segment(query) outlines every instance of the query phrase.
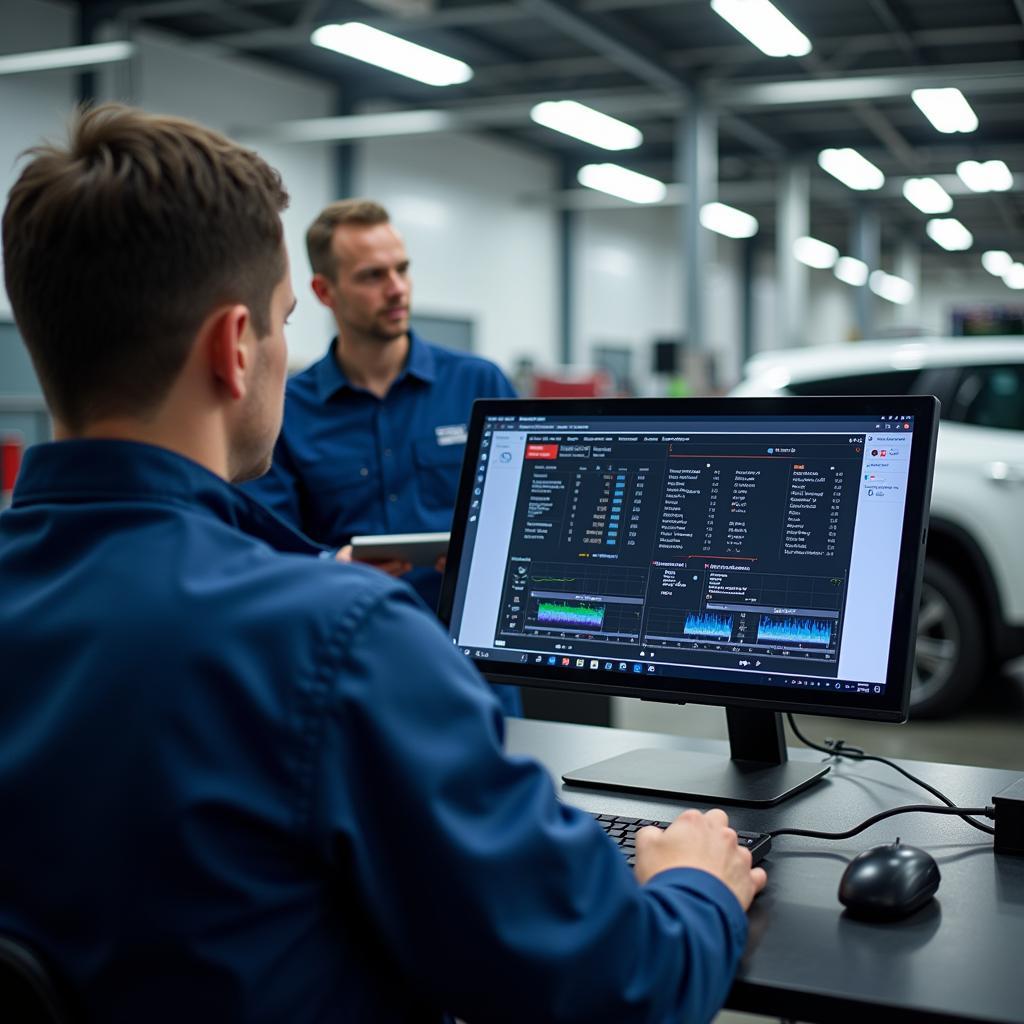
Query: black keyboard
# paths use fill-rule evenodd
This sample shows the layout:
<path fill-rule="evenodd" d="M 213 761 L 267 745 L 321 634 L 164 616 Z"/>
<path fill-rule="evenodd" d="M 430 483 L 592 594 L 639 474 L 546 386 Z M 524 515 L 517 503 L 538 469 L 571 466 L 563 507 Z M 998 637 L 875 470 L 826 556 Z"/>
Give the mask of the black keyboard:
<path fill-rule="evenodd" d="M 625 855 L 630 866 L 635 864 L 635 834 L 640 828 L 653 825 L 663 829 L 668 827 L 669 822 L 596 813 L 591 812 L 598 823 L 617 844 Z M 758 864 L 768 853 L 771 847 L 771 835 L 764 833 L 737 831 L 738 842 L 751 850 L 754 865 Z"/>

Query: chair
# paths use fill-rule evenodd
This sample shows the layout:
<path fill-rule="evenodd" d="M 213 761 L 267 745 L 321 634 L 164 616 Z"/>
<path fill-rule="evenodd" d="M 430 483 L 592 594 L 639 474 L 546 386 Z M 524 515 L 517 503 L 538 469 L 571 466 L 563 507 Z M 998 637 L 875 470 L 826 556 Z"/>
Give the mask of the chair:
<path fill-rule="evenodd" d="M 49 969 L 32 949 L 20 939 L 8 934 L 0 934 L 0 1019 L 11 1024 L 72 1024 L 72 1019 L 58 982 Z"/>

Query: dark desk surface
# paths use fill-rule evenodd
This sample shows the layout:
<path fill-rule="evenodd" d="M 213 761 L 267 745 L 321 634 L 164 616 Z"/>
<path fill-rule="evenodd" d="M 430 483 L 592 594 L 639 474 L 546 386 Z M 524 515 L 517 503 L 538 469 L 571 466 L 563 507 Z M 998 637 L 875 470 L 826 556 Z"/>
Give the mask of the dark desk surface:
<path fill-rule="evenodd" d="M 884 820 L 852 839 L 836 842 L 794 837 L 778 837 L 765 864 L 770 882 L 750 912 L 750 941 L 727 1007 L 806 1021 L 862 1021 L 873 1012 L 877 1021 L 949 1021 L 1024 1022 L 1024 858 L 993 854 L 991 838 L 951 815 L 910 814 Z M 561 773 L 637 747 L 663 747 L 728 753 L 725 742 L 519 719 L 508 722 L 508 750 L 538 758 L 550 771 L 565 801 L 583 808 L 669 821 L 684 806 L 670 801 L 563 787 Z M 789 826 L 839 832 L 890 806 L 935 802 L 928 794 L 883 764 L 844 762 L 836 765 L 820 783 L 782 805 L 762 810 L 732 807 L 729 818 L 736 828 L 760 831 Z M 837 899 L 839 879 L 850 858 L 868 847 L 896 840 L 928 850 L 938 861 L 942 877 L 935 901 L 905 920 L 887 924 L 862 923 L 847 917 Z M 922 762 L 899 762 L 964 806 L 983 806 L 1024 773 Z M 790 748 L 793 759 L 820 760 L 825 756 L 812 750 Z"/>

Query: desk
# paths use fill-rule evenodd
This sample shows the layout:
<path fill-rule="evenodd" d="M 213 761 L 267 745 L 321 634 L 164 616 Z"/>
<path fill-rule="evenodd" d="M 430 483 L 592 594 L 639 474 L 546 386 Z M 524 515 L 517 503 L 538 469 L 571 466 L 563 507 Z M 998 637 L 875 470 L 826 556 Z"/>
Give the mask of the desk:
<path fill-rule="evenodd" d="M 750 911 L 750 941 L 726 1006 L 732 1009 L 812 1022 L 941 1021 L 1024 1022 L 1024 857 L 994 856 L 990 838 L 953 816 L 913 814 L 885 820 L 850 840 L 837 842 L 780 836 L 765 862 L 769 884 Z M 683 807 L 670 801 L 563 787 L 561 773 L 642 746 L 728 753 L 724 741 L 691 739 L 625 730 L 515 719 L 508 721 L 508 751 L 535 757 L 550 771 L 565 801 L 587 810 L 669 820 Z M 762 831 L 788 826 L 839 832 L 890 806 L 933 802 L 928 794 L 883 764 L 839 762 L 822 781 L 782 805 L 766 809 L 732 808 L 729 819 L 739 829 Z M 885 925 L 848 919 L 837 899 L 838 880 L 851 857 L 871 846 L 893 841 L 897 836 L 932 853 L 943 875 L 935 901 L 906 920 Z M 1024 773 L 902 760 L 902 764 L 964 806 L 982 806 Z M 790 749 L 792 759 L 819 760 L 824 756 L 812 750 Z"/>

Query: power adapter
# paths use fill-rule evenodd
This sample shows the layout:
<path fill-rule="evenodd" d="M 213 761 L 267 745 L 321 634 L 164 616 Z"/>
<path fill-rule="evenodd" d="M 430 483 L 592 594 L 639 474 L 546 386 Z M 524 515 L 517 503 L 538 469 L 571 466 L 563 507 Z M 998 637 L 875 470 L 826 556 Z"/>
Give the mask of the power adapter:
<path fill-rule="evenodd" d="M 994 852 L 1020 855 L 1024 855 L 1024 777 L 992 798 L 995 819 Z"/>

